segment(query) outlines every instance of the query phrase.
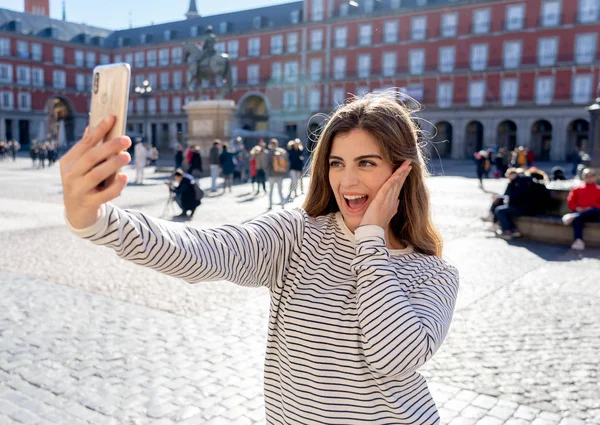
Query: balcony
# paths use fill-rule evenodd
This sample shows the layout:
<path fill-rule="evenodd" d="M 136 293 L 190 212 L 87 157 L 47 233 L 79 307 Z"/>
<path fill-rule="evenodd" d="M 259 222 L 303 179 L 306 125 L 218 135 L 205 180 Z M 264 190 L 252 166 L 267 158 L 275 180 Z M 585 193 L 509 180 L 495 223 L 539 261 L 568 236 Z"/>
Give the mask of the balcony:
<path fill-rule="evenodd" d="M 449 38 L 456 37 L 458 33 L 458 26 L 456 25 L 444 25 L 440 27 L 439 32 L 439 37 L 445 38 Z"/>
<path fill-rule="evenodd" d="M 561 25 L 563 21 L 563 14 L 546 14 L 541 16 L 537 20 L 537 26 L 541 28 L 549 28 L 556 27 Z"/>
<path fill-rule="evenodd" d="M 579 12 L 575 13 L 573 17 L 573 21 L 579 24 L 593 24 L 599 22 L 600 10 L 589 9 L 591 10 L 580 10 Z"/>

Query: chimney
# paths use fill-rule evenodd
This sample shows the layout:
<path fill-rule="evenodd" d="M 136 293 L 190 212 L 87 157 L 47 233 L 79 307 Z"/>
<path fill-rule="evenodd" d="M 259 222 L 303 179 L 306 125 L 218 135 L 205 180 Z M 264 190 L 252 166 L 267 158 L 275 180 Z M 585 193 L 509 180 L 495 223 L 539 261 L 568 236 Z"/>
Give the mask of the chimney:
<path fill-rule="evenodd" d="M 197 9 L 195 0 L 190 0 L 189 10 L 188 11 L 185 15 L 187 19 L 198 17 L 200 16 Z"/>
<path fill-rule="evenodd" d="M 27 13 L 39 15 L 48 16 L 49 18 L 49 0 L 25 0 L 25 12 Z"/>

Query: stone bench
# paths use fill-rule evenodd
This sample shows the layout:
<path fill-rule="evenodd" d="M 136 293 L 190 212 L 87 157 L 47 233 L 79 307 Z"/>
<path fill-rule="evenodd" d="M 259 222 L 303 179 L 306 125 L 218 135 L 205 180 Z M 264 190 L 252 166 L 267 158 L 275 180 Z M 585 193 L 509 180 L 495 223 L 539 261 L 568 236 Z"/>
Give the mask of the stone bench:
<path fill-rule="evenodd" d="M 525 238 L 542 242 L 554 244 L 570 245 L 573 241 L 573 230 L 572 225 L 568 226 L 564 225 L 560 217 L 552 216 L 524 216 L 516 219 L 515 223 L 519 230 Z M 585 223 L 584 228 L 584 240 L 587 246 L 600 247 L 600 223 Z"/>

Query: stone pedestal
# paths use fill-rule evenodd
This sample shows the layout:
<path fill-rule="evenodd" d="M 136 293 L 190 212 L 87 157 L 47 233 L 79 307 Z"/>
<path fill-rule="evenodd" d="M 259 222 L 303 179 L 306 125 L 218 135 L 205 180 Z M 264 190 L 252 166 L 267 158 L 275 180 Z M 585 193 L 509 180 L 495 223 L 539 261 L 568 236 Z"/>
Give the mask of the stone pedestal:
<path fill-rule="evenodd" d="M 590 114 L 590 120 L 589 141 L 590 145 L 589 152 L 591 159 L 590 168 L 595 169 L 598 180 L 600 183 L 600 95 L 596 100 L 596 102 L 589 107 L 587 109 Z M 600 94 L 600 85 L 599 87 L 599 96 Z"/>
<path fill-rule="evenodd" d="M 232 131 L 235 118 L 235 111 L 236 109 L 234 100 L 200 100 L 190 102 L 183 108 L 187 111 L 188 121 L 188 145 L 192 146 L 196 145 L 200 146 L 203 158 L 208 156 L 209 150 L 215 139 L 219 139 L 224 142 L 228 142 L 232 136 Z"/>

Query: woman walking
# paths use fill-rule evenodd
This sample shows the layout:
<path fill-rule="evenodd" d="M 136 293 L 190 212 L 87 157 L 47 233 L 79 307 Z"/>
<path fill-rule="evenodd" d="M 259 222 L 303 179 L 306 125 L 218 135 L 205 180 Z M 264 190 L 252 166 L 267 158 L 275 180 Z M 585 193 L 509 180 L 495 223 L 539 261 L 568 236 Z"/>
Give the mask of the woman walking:
<path fill-rule="evenodd" d="M 232 192 L 232 185 L 233 175 L 235 171 L 236 167 L 235 157 L 235 153 L 230 151 L 227 143 L 222 143 L 222 152 L 219 158 L 222 172 L 222 176 L 224 180 L 223 187 L 223 192 L 224 194 L 229 188 L 229 192 Z"/>
<path fill-rule="evenodd" d="M 430 220 L 429 194 L 425 184 L 426 170 L 413 121 L 405 107 L 386 97 L 372 95 L 339 107 L 324 129 L 314 155 L 310 185 L 303 208 L 266 214 L 243 225 L 227 225 L 211 229 L 198 229 L 157 219 L 133 210 L 124 210 L 110 203 L 126 186 L 126 176 L 121 174 L 110 187 L 98 193 L 95 185 L 128 162 L 128 138 L 122 138 L 94 147 L 113 124 L 112 118 L 87 135 L 60 161 L 66 217 L 74 234 L 115 250 L 120 257 L 192 283 L 225 279 L 247 287 L 266 287 L 270 292 L 271 306 L 264 374 L 265 407 L 268 424 L 439 424 L 439 415 L 424 377 L 416 371 L 437 352 L 450 326 L 458 289 L 458 272 L 442 260 L 442 239 Z M 108 159 L 96 167 L 99 159 Z"/>
<path fill-rule="evenodd" d="M 288 156 L 290 164 L 290 179 L 291 177 L 290 191 L 288 197 L 291 200 L 298 196 L 297 191 L 299 182 L 301 187 L 301 194 L 305 194 L 302 183 L 302 175 L 304 164 L 304 149 L 299 139 L 294 140 L 289 142 L 287 146 Z"/>

